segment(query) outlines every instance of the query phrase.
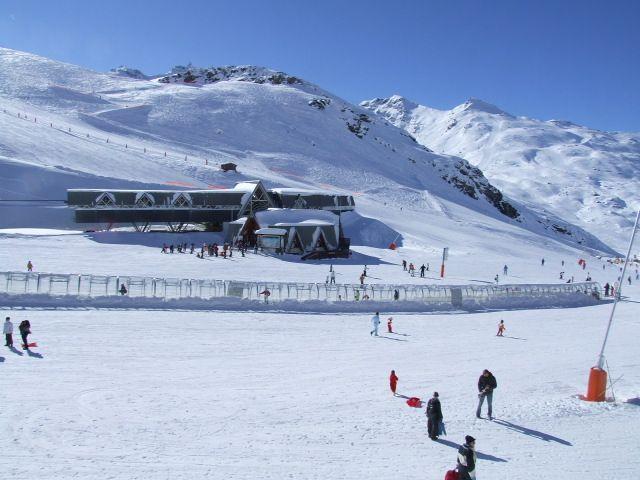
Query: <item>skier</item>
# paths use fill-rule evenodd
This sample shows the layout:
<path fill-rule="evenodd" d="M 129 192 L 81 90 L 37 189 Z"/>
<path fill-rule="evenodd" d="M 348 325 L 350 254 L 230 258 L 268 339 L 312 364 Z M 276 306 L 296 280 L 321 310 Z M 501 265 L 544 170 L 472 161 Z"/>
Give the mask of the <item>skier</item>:
<path fill-rule="evenodd" d="M 561 271 L 559 275 L 559 279 L 562 280 L 564 277 L 564 271 Z"/>
<path fill-rule="evenodd" d="M 541 260 L 541 266 L 544 266 L 545 262 L 545 260 L 543 257 Z"/>
<path fill-rule="evenodd" d="M 388 332 L 389 333 L 393 333 L 393 324 L 392 326 L 393 318 L 391 317 L 389 317 L 387 322 Z"/>
<path fill-rule="evenodd" d="M 504 324 L 504 320 L 501 319 L 499 324 L 497 336 L 501 336 L 502 337 L 504 332 L 506 329 L 505 325 Z"/>
<path fill-rule="evenodd" d="M 465 443 L 458 448 L 457 467 L 459 475 L 459 480 L 475 480 L 476 477 L 475 468 L 477 458 L 475 450 L 475 445 L 476 439 L 469 435 L 465 435 Z"/>
<path fill-rule="evenodd" d="M 503 268 L 503 274 L 506 276 L 508 272 L 508 266 L 505 264 Z"/>
<path fill-rule="evenodd" d="M 495 283 L 498 284 L 499 282 L 499 276 L 497 273 L 494 278 Z"/>
<path fill-rule="evenodd" d="M 162 248 L 161 253 L 166 254 L 168 249 L 168 246 L 164 243 Z"/>
<path fill-rule="evenodd" d="M 561 262 L 561 266 L 564 266 L 565 262 L 563 259 Z"/>
<path fill-rule="evenodd" d="M 364 281 L 365 277 L 364 273 L 362 274 L 361 274 L 359 278 L 360 282 L 360 285 L 364 285 Z"/>
<path fill-rule="evenodd" d="M 119 291 L 122 296 L 126 295 L 128 292 L 126 287 L 124 283 L 122 283 L 120 287 Z"/>
<path fill-rule="evenodd" d="M 394 290 L 394 294 L 393 297 L 395 301 L 399 300 L 399 290 L 397 289 Z"/>
<path fill-rule="evenodd" d="M 395 370 L 392 370 L 390 376 L 390 388 L 394 396 L 396 396 L 396 393 L 397 383 L 399 379 L 396 375 Z"/>
<path fill-rule="evenodd" d="M 174 246 L 172 243 L 169 248 L 169 251 L 172 255 L 174 252 Z"/>
<path fill-rule="evenodd" d="M 440 401 L 438 392 L 434 392 L 432 398 L 428 401 L 427 406 L 425 412 L 427 419 L 428 435 L 431 440 L 437 440 L 439 433 L 439 426 L 443 418 Z"/>
<path fill-rule="evenodd" d="M 403 259 L 402 261 L 403 271 L 407 271 L 407 261 Z"/>
<path fill-rule="evenodd" d="M 427 270 L 428 272 L 430 267 L 428 262 L 426 265 L 426 272 Z"/>
<path fill-rule="evenodd" d="M 364 277 L 368 276 L 367 275 L 367 265 L 364 265 L 363 274 Z"/>
<path fill-rule="evenodd" d="M 264 295 L 264 300 L 266 304 L 268 304 L 268 300 L 271 293 L 266 287 L 262 292 L 259 293 L 259 295 Z"/>
<path fill-rule="evenodd" d="M 335 278 L 335 271 L 331 270 L 330 273 L 330 284 L 334 284 L 336 283 Z"/>
<path fill-rule="evenodd" d="M 5 346 L 12 347 L 13 347 L 13 336 L 12 338 L 14 328 L 13 324 L 10 320 L 10 317 L 6 317 L 5 322 L 3 326 L 3 332 L 5 336 L 6 341 L 5 342 Z"/>
<path fill-rule="evenodd" d="M 31 261 L 29 260 L 27 264 L 27 268 L 28 272 L 32 272 L 33 268 L 33 265 Z"/>
<path fill-rule="evenodd" d="M 423 278 L 425 277 L 425 273 L 426 267 L 423 263 L 422 266 L 420 268 L 420 277 Z"/>
<path fill-rule="evenodd" d="M 372 322 L 373 328 L 370 333 L 370 335 L 375 336 L 379 336 L 378 333 L 378 328 L 380 324 L 380 319 L 379 312 L 376 312 L 374 316 L 373 316 L 371 320 Z"/>
<path fill-rule="evenodd" d="M 19 325 L 19 330 L 21 335 L 22 341 L 22 348 L 27 350 L 29 349 L 28 344 L 28 336 L 31 332 L 30 327 L 30 322 L 27 320 L 23 320 Z"/>
<path fill-rule="evenodd" d="M 190 254 L 193 254 L 194 253 L 195 245 L 194 243 L 191 243 L 190 252 Z"/>
<path fill-rule="evenodd" d="M 412 277 L 415 276 L 415 267 L 413 263 L 410 263 L 409 266 L 409 272 Z"/>
<path fill-rule="evenodd" d="M 630 274 L 628 277 L 628 284 L 630 285 L 632 284 L 632 280 Z"/>
<path fill-rule="evenodd" d="M 497 382 L 494 376 L 489 370 L 485 369 L 480 377 L 478 381 L 479 401 L 476 413 L 476 418 L 481 418 L 481 409 L 485 399 L 487 399 L 488 409 L 488 416 L 489 420 L 492 420 L 492 405 L 493 391 L 497 386 Z"/>

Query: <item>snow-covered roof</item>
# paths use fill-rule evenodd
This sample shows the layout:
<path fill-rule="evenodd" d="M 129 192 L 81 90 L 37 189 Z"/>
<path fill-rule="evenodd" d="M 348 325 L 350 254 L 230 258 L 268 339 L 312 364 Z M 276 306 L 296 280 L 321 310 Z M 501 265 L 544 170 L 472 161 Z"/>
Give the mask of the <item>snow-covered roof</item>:
<path fill-rule="evenodd" d="M 260 225 L 272 225 L 276 223 L 284 223 L 297 224 L 307 220 L 322 221 L 334 224 L 338 224 L 338 216 L 329 211 L 317 210 L 291 209 L 268 209 L 268 210 L 257 212 L 256 215 L 257 220 Z"/>
<path fill-rule="evenodd" d="M 317 195 L 340 195 L 339 193 L 326 190 L 313 190 L 290 188 L 274 188 L 269 190 L 277 194 L 296 195 L 304 196 Z"/>
<path fill-rule="evenodd" d="M 287 230 L 279 228 L 268 227 L 266 228 L 262 228 L 254 232 L 258 235 L 271 235 L 284 236 L 287 234 Z"/>

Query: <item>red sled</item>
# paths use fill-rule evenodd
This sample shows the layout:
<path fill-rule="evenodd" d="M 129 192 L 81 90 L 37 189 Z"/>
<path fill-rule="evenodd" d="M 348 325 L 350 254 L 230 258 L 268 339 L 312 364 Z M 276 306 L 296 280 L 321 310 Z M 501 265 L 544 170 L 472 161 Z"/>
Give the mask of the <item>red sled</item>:
<path fill-rule="evenodd" d="M 38 346 L 37 343 L 33 342 L 33 343 L 26 344 L 28 345 L 22 344 L 23 349 L 24 348 L 34 348 Z"/>
<path fill-rule="evenodd" d="M 446 472 L 445 476 L 445 480 L 459 480 L 460 476 L 458 472 L 455 470 L 450 470 Z"/>
<path fill-rule="evenodd" d="M 410 397 L 406 402 L 408 406 L 416 408 L 420 408 L 422 403 L 420 399 L 417 397 Z"/>

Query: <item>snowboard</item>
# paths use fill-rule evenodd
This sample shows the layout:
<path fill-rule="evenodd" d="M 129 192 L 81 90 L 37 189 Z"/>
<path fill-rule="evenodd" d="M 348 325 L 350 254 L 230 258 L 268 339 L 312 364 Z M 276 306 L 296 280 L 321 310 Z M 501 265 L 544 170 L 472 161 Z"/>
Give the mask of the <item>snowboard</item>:
<path fill-rule="evenodd" d="M 26 345 L 24 344 L 22 344 L 22 348 L 33 348 L 38 347 L 37 343 L 33 342 Z"/>

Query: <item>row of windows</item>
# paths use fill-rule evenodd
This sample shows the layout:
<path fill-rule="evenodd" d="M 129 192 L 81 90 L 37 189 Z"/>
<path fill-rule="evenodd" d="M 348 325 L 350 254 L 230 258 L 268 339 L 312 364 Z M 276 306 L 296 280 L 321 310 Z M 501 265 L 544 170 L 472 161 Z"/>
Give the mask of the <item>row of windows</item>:
<path fill-rule="evenodd" d="M 115 197 L 110 192 L 102 192 L 95 201 L 95 205 L 101 207 L 108 207 L 116 205 Z M 135 206 L 144 208 L 153 207 L 155 204 L 155 200 L 151 194 L 146 193 L 138 194 L 135 204 Z M 188 195 L 181 193 L 175 196 L 171 203 L 172 206 L 179 207 L 188 207 L 192 206 L 192 200 Z"/>

